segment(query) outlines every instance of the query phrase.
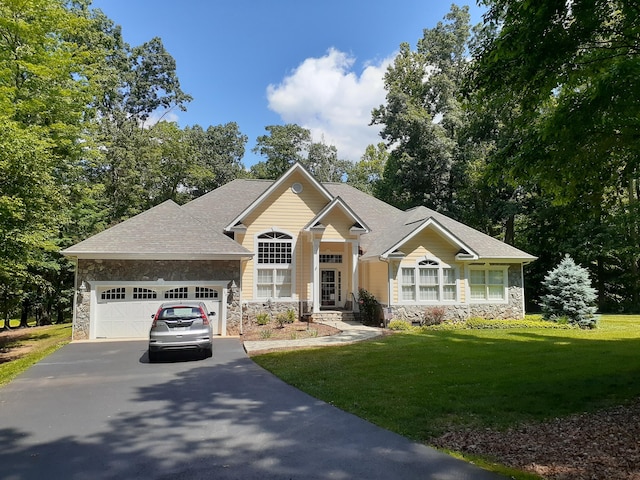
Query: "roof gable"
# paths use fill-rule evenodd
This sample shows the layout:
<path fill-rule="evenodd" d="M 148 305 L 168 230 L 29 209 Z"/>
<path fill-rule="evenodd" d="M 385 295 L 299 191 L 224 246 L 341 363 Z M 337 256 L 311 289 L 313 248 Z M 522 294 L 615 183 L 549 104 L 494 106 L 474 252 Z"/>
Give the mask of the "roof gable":
<path fill-rule="evenodd" d="M 355 222 L 351 229 L 355 233 L 369 233 L 370 229 L 362 219 L 346 204 L 342 198 L 338 196 L 335 198 L 307 224 L 304 228 L 305 231 L 310 231 L 315 227 L 322 225 L 324 219 L 326 219 L 334 210 L 339 209 L 349 218 Z"/>
<path fill-rule="evenodd" d="M 277 180 L 272 183 L 266 190 L 227 224 L 224 229 L 229 232 L 236 226 L 242 223 L 244 219 L 256 210 L 275 192 L 296 173 L 300 174 L 329 202 L 333 200 L 331 193 L 319 182 L 299 163 L 296 163 Z"/>
<path fill-rule="evenodd" d="M 416 222 L 411 219 L 409 225 L 414 224 L 415 228 L 380 255 L 381 258 L 386 259 L 392 254 L 398 251 L 403 245 L 427 229 L 430 228 L 434 230 L 449 243 L 459 249 L 460 253 L 455 257 L 460 258 L 461 254 L 466 259 L 477 259 L 478 255 L 474 250 L 461 239 L 457 237 L 444 227 L 436 220 L 432 216 Z"/>

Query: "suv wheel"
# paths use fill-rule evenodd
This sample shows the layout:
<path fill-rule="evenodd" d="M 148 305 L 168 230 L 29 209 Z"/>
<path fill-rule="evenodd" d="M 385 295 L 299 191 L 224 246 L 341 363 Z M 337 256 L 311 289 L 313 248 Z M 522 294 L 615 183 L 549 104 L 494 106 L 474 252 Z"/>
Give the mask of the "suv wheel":
<path fill-rule="evenodd" d="M 159 353 L 150 349 L 148 351 L 148 358 L 150 363 L 153 363 L 158 361 L 159 359 Z"/>

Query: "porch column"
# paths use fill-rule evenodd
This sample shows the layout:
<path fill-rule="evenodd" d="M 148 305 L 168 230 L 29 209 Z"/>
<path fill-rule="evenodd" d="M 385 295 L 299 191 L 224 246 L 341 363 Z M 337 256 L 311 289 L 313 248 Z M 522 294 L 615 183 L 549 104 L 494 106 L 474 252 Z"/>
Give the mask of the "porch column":
<path fill-rule="evenodd" d="M 312 286 L 313 313 L 319 313 L 320 311 L 321 298 L 320 295 L 320 281 L 319 258 L 320 239 L 315 239 L 314 237 L 313 243 L 312 266 L 313 281 Z"/>
<path fill-rule="evenodd" d="M 351 242 L 351 247 L 352 253 L 351 251 L 352 261 L 352 292 L 354 297 L 357 297 L 358 293 L 359 286 L 358 275 L 358 260 L 359 246 L 359 242 L 360 241 L 356 240 Z"/>

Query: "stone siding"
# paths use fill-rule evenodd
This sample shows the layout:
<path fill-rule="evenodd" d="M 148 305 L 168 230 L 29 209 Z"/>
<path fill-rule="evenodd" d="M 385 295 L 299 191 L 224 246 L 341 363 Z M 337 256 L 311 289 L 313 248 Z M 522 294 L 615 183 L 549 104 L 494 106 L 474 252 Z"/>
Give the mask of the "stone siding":
<path fill-rule="evenodd" d="M 239 289 L 234 286 L 240 283 L 240 262 L 231 260 L 121 260 L 79 259 L 77 267 L 77 279 L 76 292 L 84 280 L 87 291 L 83 294 L 78 293 L 76 300 L 76 311 L 73 328 L 73 340 L 89 339 L 90 311 L 90 292 L 92 288 L 92 283 L 98 281 L 155 282 L 161 278 L 168 283 L 175 281 L 226 281 L 228 290 L 227 305 L 227 330 L 236 328 L 240 321 L 240 312 Z"/>

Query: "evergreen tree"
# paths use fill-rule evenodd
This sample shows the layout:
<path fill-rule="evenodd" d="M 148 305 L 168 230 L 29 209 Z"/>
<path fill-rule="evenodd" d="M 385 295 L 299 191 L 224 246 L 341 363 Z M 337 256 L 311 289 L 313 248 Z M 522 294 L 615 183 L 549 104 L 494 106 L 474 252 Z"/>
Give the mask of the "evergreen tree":
<path fill-rule="evenodd" d="M 549 272 L 542 284 L 548 293 L 540 298 L 544 318 L 556 321 L 565 318 L 572 324 L 576 324 L 583 328 L 595 328 L 597 322 L 594 316 L 595 310 L 596 290 L 592 287 L 588 271 L 584 268 L 576 264 L 570 256 L 566 255 L 557 267 Z"/>

